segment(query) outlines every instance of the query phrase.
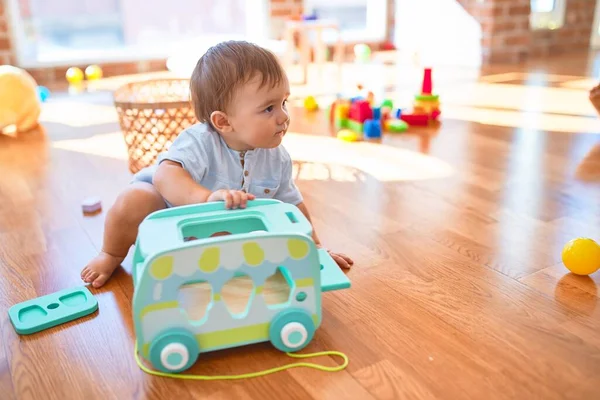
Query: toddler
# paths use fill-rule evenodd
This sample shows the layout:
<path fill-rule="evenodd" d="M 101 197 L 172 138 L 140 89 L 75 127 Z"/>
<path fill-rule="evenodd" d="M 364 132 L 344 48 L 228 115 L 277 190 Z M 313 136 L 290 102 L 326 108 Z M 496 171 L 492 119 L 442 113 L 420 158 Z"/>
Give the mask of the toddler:
<path fill-rule="evenodd" d="M 160 155 L 156 165 L 143 169 L 135 175 L 129 187 L 120 194 L 106 217 L 103 246 L 100 252 L 81 272 L 82 280 L 97 288 L 102 286 L 121 263 L 136 240 L 139 225 L 150 213 L 167 207 L 223 200 L 227 209 L 244 208 L 249 200 L 257 198 L 272 198 L 296 205 L 310 222 L 310 216 L 292 176 L 292 159 L 281 143 L 289 125 L 289 115 L 285 104 L 289 95 L 289 84 L 284 71 L 272 53 L 256 45 L 239 41 L 222 42 L 210 49 L 199 60 L 193 72 L 190 84 L 191 98 L 196 117 L 200 122 L 181 132 L 166 153 Z M 347 255 L 328 252 L 341 268 L 349 268 L 354 263 Z M 318 247 L 322 245 L 314 232 L 313 238 Z"/>

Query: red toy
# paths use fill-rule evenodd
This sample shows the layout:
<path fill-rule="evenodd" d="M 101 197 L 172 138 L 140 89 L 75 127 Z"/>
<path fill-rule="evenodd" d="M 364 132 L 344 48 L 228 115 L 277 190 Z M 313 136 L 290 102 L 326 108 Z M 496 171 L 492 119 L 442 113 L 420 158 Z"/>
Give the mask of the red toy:
<path fill-rule="evenodd" d="M 371 107 L 368 101 L 364 100 L 357 100 L 351 105 L 350 109 L 349 118 L 362 124 L 365 120 L 369 119 L 373 119 L 373 112 Z"/>
<path fill-rule="evenodd" d="M 423 95 L 431 95 L 432 93 L 432 81 L 431 72 L 432 72 L 431 68 L 425 68 L 424 73 L 422 85 L 422 91 L 421 91 Z"/>
<path fill-rule="evenodd" d="M 432 83 L 432 68 L 424 68 L 422 87 L 421 93 L 415 96 L 415 99 L 412 112 L 402 112 L 400 118 L 409 124 L 415 126 L 427 126 L 432 121 L 437 120 L 437 119 L 441 112 L 439 108 L 439 96 L 432 93 L 433 86 Z"/>

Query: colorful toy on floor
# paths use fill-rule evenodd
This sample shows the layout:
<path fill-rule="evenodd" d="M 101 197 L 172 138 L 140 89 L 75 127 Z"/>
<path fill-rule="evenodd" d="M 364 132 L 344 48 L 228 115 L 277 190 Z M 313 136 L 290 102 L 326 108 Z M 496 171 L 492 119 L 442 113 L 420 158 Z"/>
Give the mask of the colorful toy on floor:
<path fill-rule="evenodd" d="M 307 96 L 304 100 L 304 106 L 305 110 L 310 111 L 314 111 L 318 109 L 318 104 L 314 96 Z"/>
<path fill-rule="evenodd" d="M 102 78 L 103 74 L 101 67 L 97 65 L 89 65 L 85 70 L 85 75 L 87 80 L 92 81 L 94 80 L 98 80 Z"/>
<path fill-rule="evenodd" d="M 577 238 L 568 242 L 564 247 L 562 251 L 562 260 L 566 268 L 570 270 L 573 273 L 579 275 L 590 275 L 600 269 L 600 245 L 590 238 Z"/>
<path fill-rule="evenodd" d="M 382 102 L 381 107 L 383 108 L 385 107 L 391 109 L 389 110 L 393 109 L 393 101 L 390 99 L 386 99 Z"/>
<path fill-rule="evenodd" d="M 357 132 L 350 129 L 341 129 L 337 134 L 337 138 L 341 140 L 350 142 L 359 141 L 363 139 L 363 135 L 362 134 Z"/>
<path fill-rule="evenodd" d="M 384 124 L 385 130 L 394 133 L 400 133 L 404 132 L 408 129 L 408 125 L 405 121 L 397 119 L 388 119 L 390 120 L 386 120 Z"/>
<path fill-rule="evenodd" d="M 349 112 L 349 118 L 352 120 L 363 124 L 365 120 L 373 118 L 373 111 L 368 101 L 366 100 L 356 100 L 351 104 Z"/>
<path fill-rule="evenodd" d="M 431 122 L 437 120 L 441 112 L 439 108 L 439 96 L 432 92 L 433 87 L 432 80 L 432 68 L 425 68 L 423 76 L 422 89 L 420 94 L 416 95 L 413 105 L 413 110 L 409 111 L 402 111 L 400 118 L 408 124 L 412 126 L 427 126 Z"/>
<path fill-rule="evenodd" d="M 311 14 L 302 15 L 302 20 L 307 21 L 314 21 L 318 20 L 318 17 L 316 13 L 314 12 Z"/>
<path fill-rule="evenodd" d="M 335 127 L 338 129 L 343 129 L 348 127 L 348 120 L 350 107 L 350 103 L 341 100 L 336 102 L 332 105 L 331 112 L 330 116 L 332 124 L 335 123 Z"/>
<path fill-rule="evenodd" d="M 382 130 L 381 121 L 376 119 L 369 119 L 364 122 L 364 134 L 365 138 L 372 139 L 380 138 L 382 134 Z"/>
<path fill-rule="evenodd" d="M 349 99 L 345 99 L 340 96 L 333 103 L 329 111 L 330 123 L 330 127 L 343 131 L 338 132 L 337 137 L 342 140 L 349 141 L 357 141 L 363 138 L 368 139 L 380 138 L 384 130 L 393 133 L 405 132 L 408 127 L 407 123 L 398 119 L 391 118 L 393 107 L 393 102 L 389 99 L 385 99 L 380 106 L 373 106 L 374 98 L 366 99 L 362 96 L 356 96 Z M 365 90 L 359 85 L 358 90 L 362 92 Z M 369 95 L 372 96 L 372 92 L 365 92 Z"/>
<path fill-rule="evenodd" d="M 101 199 L 97 197 L 92 197 L 85 199 L 82 203 L 82 209 L 85 214 L 90 214 L 98 212 L 102 209 L 102 206 Z"/>
<path fill-rule="evenodd" d="M 90 314 L 98 309 L 98 303 L 86 287 L 77 287 L 72 289 L 68 289 L 22 302 L 11 307 L 8 312 L 10 320 L 16 332 L 22 335 L 29 335 L 76 319 Z"/>
<path fill-rule="evenodd" d="M 158 211 L 148 216 L 139 227 L 132 267 L 134 288 L 133 301 L 133 316 L 137 354 L 163 372 L 178 373 L 191 367 L 202 353 L 267 341 L 280 351 L 297 352 L 310 343 L 322 321 L 322 292 L 350 287 L 350 282 L 326 250 L 317 248 L 311 237 L 313 227 L 296 206 L 269 199 L 249 201 L 246 209 L 226 210 L 223 202 L 208 203 L 179 207 Z M 268 289 L 270 278 L 280 276 L 282 284 L 288 290 Z M 190 301 L 191 309 L 183 309 L 184 290 L 193 290 L 196 297 Z M 229 231 L 227 236 L 211 237 L 214 232 Z M 198 239 L 185 242 L 184 238 L 193 236 Z"/>
<path fill-rule="evenodd" d="M 0 68 L 0 133 L 16 136 L 20 132 L 26 132 L 38 126 L 38 120 L 41 112 L 40 99 L 38 92 L 38 85 L 31 75 L 23 69 L 8 65 L 2 65 Z"/>

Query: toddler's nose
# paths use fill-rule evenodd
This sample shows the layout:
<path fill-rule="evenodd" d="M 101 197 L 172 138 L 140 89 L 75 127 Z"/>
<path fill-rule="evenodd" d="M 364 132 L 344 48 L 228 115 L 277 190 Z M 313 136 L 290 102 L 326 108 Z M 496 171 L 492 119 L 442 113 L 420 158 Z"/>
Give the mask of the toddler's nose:
<path fill-rule="evenodd" d="M 284 126 L 288 124 L 290 117 L 289 119 L 289 115 L 287 111 L 282 110 L 282 112 L 277 121 L 278 125 L 280 126 Z"/>

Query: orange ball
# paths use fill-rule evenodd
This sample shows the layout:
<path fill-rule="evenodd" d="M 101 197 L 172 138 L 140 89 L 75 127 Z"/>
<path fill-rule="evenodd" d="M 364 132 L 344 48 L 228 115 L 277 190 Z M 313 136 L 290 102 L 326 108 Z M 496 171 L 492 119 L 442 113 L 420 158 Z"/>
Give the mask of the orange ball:
<path fill-rule="evenodd" d="M 568 269 L 573 273 L 579 275 L 588 275 L 593 273 L 600 269 L 600 245 L 593 240 L 588 238 L 577 238 L 568 242 L 564 247 L 562 253 L 562 259 L 565 266 Z"/>

